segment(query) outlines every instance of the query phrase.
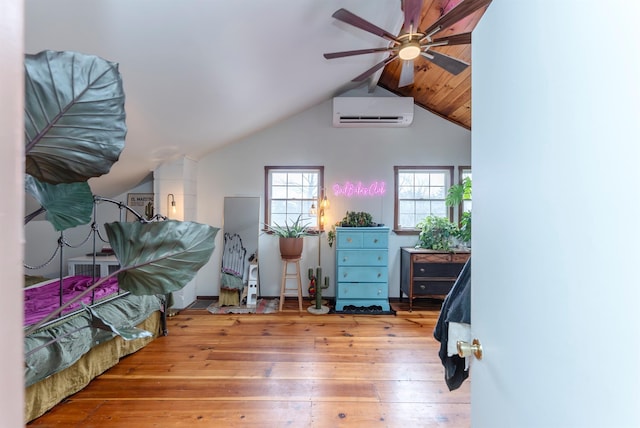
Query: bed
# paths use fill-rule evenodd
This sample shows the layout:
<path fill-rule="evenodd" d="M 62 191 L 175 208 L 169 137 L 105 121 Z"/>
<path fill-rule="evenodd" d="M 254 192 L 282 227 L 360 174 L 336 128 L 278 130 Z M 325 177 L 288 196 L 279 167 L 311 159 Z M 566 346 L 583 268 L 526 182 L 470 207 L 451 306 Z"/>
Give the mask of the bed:
<path fill-rule="evenodd" d="M 116 277 L 103 278 L 84 275 L 76 275 L 47 279 L 25 275 L 24 299 L 25 361 L 24 369 L 25 391 L 25 423 L 35 419 L 69 396 L 83 389 L 91 380 L 118 363 L 119 359 L 144 347 L 160 334 L 167 334 L 166 319 L 167 295 L 135 295 L 120 289 Z M 98 282 L 103 283 L 57 315 L 51 316 L 61 305 L 82 294 L 89 287 Z M 60 250 L 59 258 L 63 258 Z"/>

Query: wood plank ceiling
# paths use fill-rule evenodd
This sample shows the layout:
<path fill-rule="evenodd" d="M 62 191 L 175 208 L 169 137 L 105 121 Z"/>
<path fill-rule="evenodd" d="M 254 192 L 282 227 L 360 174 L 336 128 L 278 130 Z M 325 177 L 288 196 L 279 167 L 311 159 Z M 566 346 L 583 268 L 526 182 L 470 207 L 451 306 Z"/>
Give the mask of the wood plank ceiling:
<path fill-rule="evenodd" d="M 457 75 L 452 75 L 423 57 L 419 57 L 414 62 L 414 83 L 406 87 L 398 88 L 402 62 L 397 60 L 390 63 L 386 66 L 379 79 L 378 85 L 400 96 L 412 96 L 416 104 L 467 129 L 471 129 L 471 65 Z M 420 30 L 426 28 L 458 4 L 461 0 L 424 0 L 421 16 Z M 489 4 L 446 29 L 438 33 L 438 37 L 473 31 Z M 471 64 L 471 45 L 457 45 L 448 47 L 437 47 L 431 48 L 439 52 Z"/>

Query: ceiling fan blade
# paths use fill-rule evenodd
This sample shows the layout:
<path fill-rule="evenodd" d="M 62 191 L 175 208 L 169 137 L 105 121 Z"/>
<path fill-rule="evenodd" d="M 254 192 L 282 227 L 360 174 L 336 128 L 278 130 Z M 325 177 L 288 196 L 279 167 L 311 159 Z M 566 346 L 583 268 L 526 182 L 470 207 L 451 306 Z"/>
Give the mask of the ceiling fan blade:
<path fill-rule="evenodd" d="M 411 31 L 416 32 L 419 26 L 420 21 L 420 17 L 423 1 L 424 0 L 402 0 L 402 9 L 404 12 L 404 30 L 407 32 Z"/>
<path fill-rule="evenodd" d="M 432 50 L 427 51 L 420 54 L 432 62 L 437 65 L 454 75 L 458 74 L 465 70 L 470 64 L 455 58 L 437 52 Z"/>
<path fill-rule="evenodd" d="M 424 31 L 425 34 L 432 35 L 447 28 L 481 8 L 489 4 L 493 0 L 462 0 L 462 2 L 460 3 L 440 18 Z"/>
<path fill-rule="evenodd" d="M 408 86 L 414 83 L 414 65 L 413 60 L 407 60 L 403 62 L 401 72 L 398 85 L 398 88 Z"/>
<path fill-rule="evenodd" d="M 425 46 L 446 46 L 466 44 L 471 44 L 472 38 L 470 31 L 469 33 L 464 33 L 448 36 L 443 37 L 435 39 L 431 42 L 426 44 Z"/>
<path fill-rule="evenodd" d="M 335 12 L 332 16 L 337 19 L 341 21 L 356 27 L 380 37 L 385 38 L 396 43 L 396 39 L 394 35 L 379 27 L 369 22 L 347 10 L 342 8 Z"/>
<path fill-rule="evenodd" d="M 384 60 L 378 63 L 363 73 L 351 80 L 354 82 L 361 82 L 365 80 L 377 71 L 385 66 L 397 57 L 397 54 L 393 54 Z"/>
<path fill-rule="evenodd" d="M 331 59 L 344 57 L 357 55 L 373 53 L 382 52 L 388 52 L 393 50 L 393 48 L 370 48 L 372 49 L 367 49 L 347 51 L 328 53 L 323 54 L 326 59 Z"/>

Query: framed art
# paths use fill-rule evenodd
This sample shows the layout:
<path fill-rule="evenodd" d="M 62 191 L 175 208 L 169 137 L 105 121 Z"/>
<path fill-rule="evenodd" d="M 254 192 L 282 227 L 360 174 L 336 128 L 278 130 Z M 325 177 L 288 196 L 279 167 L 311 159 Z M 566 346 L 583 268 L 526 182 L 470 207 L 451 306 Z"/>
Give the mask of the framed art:
<path fill-rule="evenodd" d="M 154 193 L 127 193 L 127 205 L 139 214 L 146 219 L 150 220 L 155 215 L 154 202 Z M 126 217 L 126 222 L 136 221 L 137 219 L 134 214 L 133 214 L 127 210 Z"/>

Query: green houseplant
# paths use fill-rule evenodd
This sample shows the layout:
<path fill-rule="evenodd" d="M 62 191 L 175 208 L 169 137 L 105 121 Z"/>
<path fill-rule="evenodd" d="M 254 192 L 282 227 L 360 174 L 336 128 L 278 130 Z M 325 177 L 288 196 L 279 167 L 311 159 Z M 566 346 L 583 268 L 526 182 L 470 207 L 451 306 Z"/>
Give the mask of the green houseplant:
<path fill-rule="evenodd" d="M 446 217 L 432 216 L 428 216 L 416 225 L 420 230 L 418 241 L 417 248 L 422 248 L 440 251 L 450 251 L 453 247 L 453 239 L 457 236 L 458 230 L 457 226 Z"/>
<path fill-rule="evenodd" d="M 282 259 L 299 259 L 303 250 L 304 237 L 310 235 L 310 224 L 303 222 L 301 214 L 293 221 L 286 221 L 284 225 L 281 225 L 274 221 L 272 225 L 264 225 L 267 232 L 279 238 L 279 246 Z"/>
<path fill-rule="evenodd" d="M 445 200 L 447 206 L 456 207 L 463 203 L 466 200 L 471 200 L 472 194 L 472 181 L 470 177 L 465 177 L 462 182 L 462 183 L 454 185 L 450 187 Z M 471 239 L 471 211 L 465 211 L 460 214 L 459 227 L 456 236 L 461 242 L 467 245 L 470 245 Z"/>
<path fill-rule="evenodd" d="M 336 234 L 335 228 L 338 226 L 343 227 L 373 227 L 378 225 L 373 222 L 372 215 L 366 212 L 357 212 L 347 211 L 345 217 L 341 220 L 335 223 L 327 234 L 327 237 L 330 248 L 335 240 Z"/>

